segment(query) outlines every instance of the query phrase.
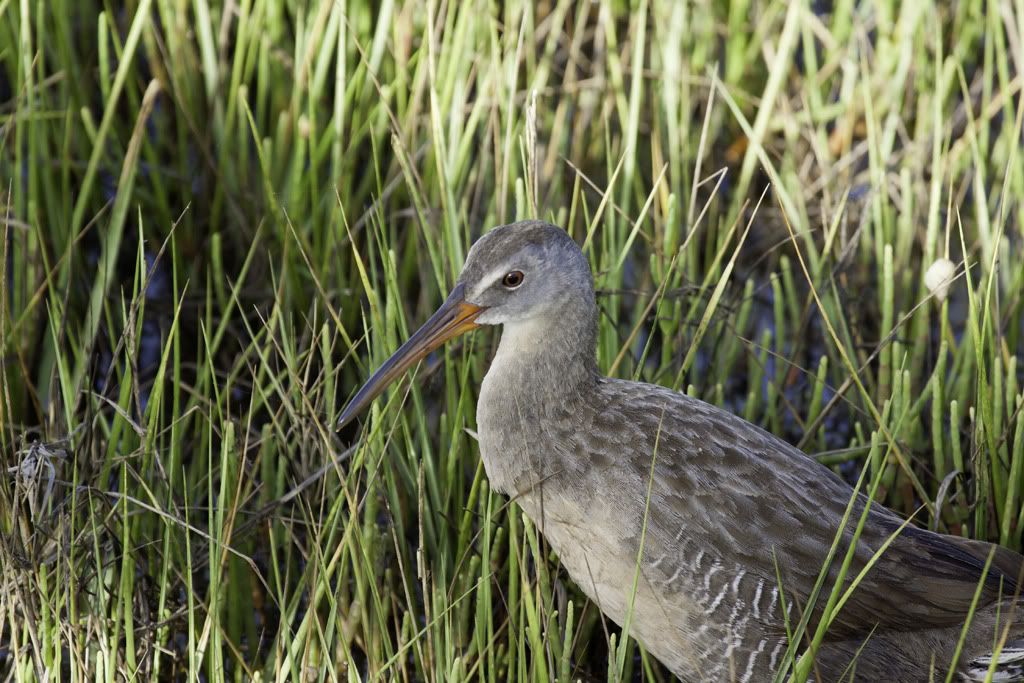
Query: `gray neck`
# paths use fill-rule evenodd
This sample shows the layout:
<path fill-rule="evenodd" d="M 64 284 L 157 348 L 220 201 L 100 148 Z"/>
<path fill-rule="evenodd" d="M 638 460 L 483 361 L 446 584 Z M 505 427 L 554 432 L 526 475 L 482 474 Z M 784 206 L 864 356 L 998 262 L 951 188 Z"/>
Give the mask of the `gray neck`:
<path fill-rule="evenodd" d="M 589 305 L 566 305 L 547 316 L 505 324 L 498 349 L 484 383 L 481 399 L 499 402 L 515 401 L 518 412 L 548 412 L 553 406 L 562 405 L 588 393 L 599 376 L 596 364 L 596 306 L 591 298 Z"/>
<path fill-rule="evenodd" d="M 581 410 L 599 378 L 595 360 L 596 338 L 596 308 L 591 297 L 589 305 L 559 307 L 558 314 L 505 324 L 498 350 L 484 379 L 477 407 L 477 418 L 481 452 L 488 477 L 494 490 L 518 497 L 531 490 L 538 481 L 546 481 L 550 464 L 546 456 L 550 445 L 543 433 L 548 426 L 559 423 L 568 411 Z"/>

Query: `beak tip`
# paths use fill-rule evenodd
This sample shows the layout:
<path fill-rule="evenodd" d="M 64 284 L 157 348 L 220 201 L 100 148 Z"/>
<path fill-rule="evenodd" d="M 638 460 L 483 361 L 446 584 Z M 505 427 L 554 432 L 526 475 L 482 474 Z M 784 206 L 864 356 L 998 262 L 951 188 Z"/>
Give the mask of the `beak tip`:
<path fill-rule="evenodd" d="M 349 408 L 346 408 L 335 422 L 335 430 L 337 431 L 342 429 L 350 423 L 355 416 L 353 411 Z"/>

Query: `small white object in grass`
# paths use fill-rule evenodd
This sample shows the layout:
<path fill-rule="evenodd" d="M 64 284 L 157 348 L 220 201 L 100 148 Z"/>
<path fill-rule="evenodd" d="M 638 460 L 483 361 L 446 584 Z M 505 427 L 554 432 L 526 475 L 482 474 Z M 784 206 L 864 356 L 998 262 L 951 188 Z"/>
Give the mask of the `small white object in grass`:
<path fill-rule="evenodd" d="M 304 114 L 300 116 L 298 122 L 298 131 L 300 136 L 304 139 L 308 138 L 310 134 L 311 130 L 311 125 L 307 116 Z"/>
<path fill-rule="evenodd" d="M 944 258 L 939 258 L 929 267 L 924 276 L 925 285 L 935 298 L 940 302 L 944 301 L 948 294 L 949 288 L 956 271 L 956 267 L 954 263 L 948 259 Z"/>

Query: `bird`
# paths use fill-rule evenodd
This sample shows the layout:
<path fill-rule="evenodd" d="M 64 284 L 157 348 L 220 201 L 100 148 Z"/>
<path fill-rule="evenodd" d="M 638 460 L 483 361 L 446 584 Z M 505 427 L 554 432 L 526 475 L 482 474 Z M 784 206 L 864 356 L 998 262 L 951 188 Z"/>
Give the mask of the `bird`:
<path fill-rule="evenodd" d="M 603 376 L 597 362 L 598 311 L 592 272 L 584 252 L 564 229 L 543 221 L 524 221 L 492 228 L 472 244 L 458 280 L 441 306 L 356 392 L 338 419 L 339 428 L 350 422 L 395 380 L 447 340 L 482 326 L 502 326 L 500 341 L 481 386 L 475 415 L 479 450 L 492 489 L 513 499 L 544 537 L 575 584 L 605 614 L 683 681 L 766 681 L 779 672 L 789 645 L 787 630 L 797 625 L 839 530 L 842 538 L 819 594 L 829 596 L 863 510 L 868 509 L 842 589 L 867 568 L 814 651 L 812 680 L 909 682 L 939 680 L 983 681 L 991 665 L 995 681 L 1024 681 L 1024 621 L 1016 615 L 1024 557 L 1002 546 L 921 529 L 855 490 L 832 470 L 787 442 L 732 413 L 663 386 Z M 826 597 L 819 598 L 810 613 L 808 632 L 814 634 Z M 853 511 L 844 527 L 843 519 L 851 500 Z"/>

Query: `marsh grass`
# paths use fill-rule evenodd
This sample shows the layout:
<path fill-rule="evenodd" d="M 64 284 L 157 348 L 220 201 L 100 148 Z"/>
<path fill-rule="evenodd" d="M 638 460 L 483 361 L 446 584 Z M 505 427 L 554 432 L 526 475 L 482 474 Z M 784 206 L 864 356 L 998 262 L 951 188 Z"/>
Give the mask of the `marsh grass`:
<path fill-rule="evenodd" d="M 599 364 L 615 375 L 666 384 L 732 410 L 798 444 L 921 525 L 1021 548 L 1024 447 L 1022 335 L 1024 171 L 1021 155 L 1024 1 L 943 3 L 746 0 L 729 2 L 422 2 L 136 1 L 0 0 L 0 252 L 0 672 L 12 680 L 383 680 L 426 681 L 669 680 L 669 675 L 580 596 L 527 519 L 488 487 L 474 442 L 474 399 L 497 335 L 480 332 L 435 354 L 366 414 L 363 431 L 334 432 L 333 420 L 355 388 L 445 296 L 474 238 L 493 225 L 535 216 L 564 225 L 585 248 L 600 289 Z M 814 677 L 805 646 L 821 638 L 826 621 L 793 623 L 788 677 Z M 948 297 L 935 297 L 923 275 L 941 257 L 956 266 Z M 817 597 L 832 615 L 845 598 L 826 583 Z"/>

